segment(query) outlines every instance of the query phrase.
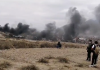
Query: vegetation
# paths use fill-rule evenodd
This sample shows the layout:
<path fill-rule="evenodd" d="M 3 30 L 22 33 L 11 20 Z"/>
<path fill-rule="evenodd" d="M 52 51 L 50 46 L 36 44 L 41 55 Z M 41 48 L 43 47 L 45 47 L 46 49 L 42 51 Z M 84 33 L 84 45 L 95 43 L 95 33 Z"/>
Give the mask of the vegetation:
<path fill-rule="evenodd" d="M 12 64 L 8 62 L 4 61 L 4 62 L 0 64 L 0 70 L 4 70 L 4 68 L 8 68 L 12 66 Z"/>
<path fill-rule="evenodd" d="M 21 70 L 39 70 L 38 67 L 37 67 L 33 65 L 29 65 L 31 66 L 26 66 L 21 68 Z"/>
<path fill-rule="evenodd" d="M 80 63 L 74 66 L 78 67 L 88 67 L 88 65 L 84 63 Z"/>
<path fill-rule="evenodd" d="M 40 63 L 49 63 L 49 61 L 43 58 L 38 61 Z"/>
<path fill-rule="evenodd" d="M 45 59 L 55 59 L 55 57 L 50 56 L 46 56 L 48 57 L 45 57 Z"/>
<path fill-rule="evenodd" d="M 59 62 L 64 63 L 69 63 L 69 60 L 66 58 L 58 57 L 57 60 L 58 58 Z"/>
<path fill-rule="evenodd" d="M 4 49 L 17 48 L 56 48 L 56 46 L 57 42 L 52 42 L 40 41 L 36 41 L 38 42 L 34 41 L 21 40 L 7 39 L 1 39 L 0 42 L 0 49 Z M 63 43 L 62 41 L 62 46 L 66 48 L 83 48 L 87 46 L 83 44 L 79 44 L 67 43 Z"/>

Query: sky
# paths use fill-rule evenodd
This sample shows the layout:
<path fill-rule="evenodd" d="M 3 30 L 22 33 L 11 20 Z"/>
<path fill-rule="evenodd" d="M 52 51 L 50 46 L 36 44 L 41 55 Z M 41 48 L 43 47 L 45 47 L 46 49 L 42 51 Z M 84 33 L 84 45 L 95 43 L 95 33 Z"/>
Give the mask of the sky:
<path fill-rule="evenodd" d="M 10 26 L 14 27 L 16 26 L 18 22 L 23 22 L 23 23 L 31 25 L 30 27 L 36 28 L 40 30 L 44 29 L 45 28 L 45 24 L 52 22 L 56 23 L 56 26 L 59 27 L 63 26 L 63 25 L 67 24 L 67 20 L 68 22 L 67 18 L 68 16 L 66 14 L 69 8 L 72 7 L 77 7 L 77 9 L 81 12 L 84 17 L 88 19 L 88 18 L 92 18 L 93 16 L 93 11 L 95 8 L 95 7 L 99 5 L 100 1 L 100 0 L 0 0 L 0 25 L 4 25 L 5 23 L 9 23 L 10 25 Z"/>

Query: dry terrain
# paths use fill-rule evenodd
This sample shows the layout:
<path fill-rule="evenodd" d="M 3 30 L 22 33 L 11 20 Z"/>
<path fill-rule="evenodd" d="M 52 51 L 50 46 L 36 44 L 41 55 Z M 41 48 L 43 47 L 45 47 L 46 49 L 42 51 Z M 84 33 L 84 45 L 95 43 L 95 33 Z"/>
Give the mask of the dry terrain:
<path fill-rule="evenodd" d="M 15 39 L 5 38 L 3 34 L 1 32 L 0 37 L 0 70 L 100 70 L 100 57 L 99 55 L 98 62 L 98 63 L 96 67 L 90 67 L 88 66 L 92 63 L 87 61 L 86 60 L 87 53 L 86 50 L 86 46 L 88 45 L 83 44 L 69 43 L 63 42 L 62 45 L 63 47 L 61 49 L 57 49 L 56 46 L 57 42 L 52 42 L 48 41 L 50 42 L 44 41 L 36 41 Z"/>
<path fill-rule="evenodd" d="M 9 66 L 5 68 L 1 68 L 0 70 L 100 70 L 100 57 L 99 57 L 97 66 L 95 67 L 89 67 L 89 64 L 91 64 L 91 62 L 86 61 L 86 49 L 84 48 L 64 48 L 60 49 L 54 48 L 26 48 L 28 49 L 24 48 L 19 48 L 21 49 L 12 49 L 4 50 L 0 50 L 0 63 L 7 62 L 10 64 L 4 63 Z M 33 69 L 30 67 L 33 66 Z"/>

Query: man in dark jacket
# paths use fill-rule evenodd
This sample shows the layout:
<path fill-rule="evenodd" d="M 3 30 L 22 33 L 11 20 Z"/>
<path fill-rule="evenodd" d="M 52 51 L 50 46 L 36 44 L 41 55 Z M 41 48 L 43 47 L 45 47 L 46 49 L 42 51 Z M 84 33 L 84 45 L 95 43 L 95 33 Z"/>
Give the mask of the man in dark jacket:
<path fill-rule="evenodd" d="M 92 40 L 89 40 L 89 43 L 87 49 L 87 59 L 85 60 L 90 61 L 91 61 L 91 49 L 93 45 L 92 42 Z"/>
<path fill-rule="evenodd" d="M 92 60 L 91 66 L 90 64 L 89 66 L 91 67 L 96 65 L 97 63 L 97 59 L 99 54 L 100 48 L 98 45 L 98 41 L 95 41 L 95 43 L 92 47 L 91 49 L 93 53 Z"/>

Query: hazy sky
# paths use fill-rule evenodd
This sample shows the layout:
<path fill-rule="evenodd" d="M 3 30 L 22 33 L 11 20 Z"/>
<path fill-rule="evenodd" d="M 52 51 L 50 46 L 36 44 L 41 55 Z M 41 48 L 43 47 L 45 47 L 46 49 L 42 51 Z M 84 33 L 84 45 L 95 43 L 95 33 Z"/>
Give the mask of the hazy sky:
<path fill-rule="evenodd" d="M 100 2 L 100 0 L 0 0 L 0 24 L 3 25 L 8 22 L 9 22 L 11 26 L 15 26 L 19 21 L 20 23 L 20 21 L 31 25 L 31 27 L 34 27 L 39 29 L 43 29 L 45 25 L 46 24 L 50 22 L 54 22 L 55 20 L 57 27 L 60 27 L 68 23 L 66 21 L 66 17 L 67 18 L 66 14 L 67 10 L 71 7 L 77 7 L 77 8 L 81 13 L 82 11 L 82 15 L 83 15 L 87 18 L 93 17 L 92 16 L 92 14 L 94 9 Z"/>

